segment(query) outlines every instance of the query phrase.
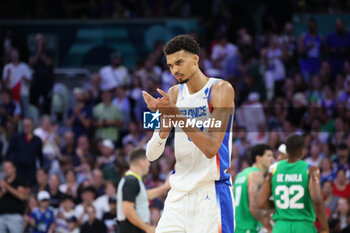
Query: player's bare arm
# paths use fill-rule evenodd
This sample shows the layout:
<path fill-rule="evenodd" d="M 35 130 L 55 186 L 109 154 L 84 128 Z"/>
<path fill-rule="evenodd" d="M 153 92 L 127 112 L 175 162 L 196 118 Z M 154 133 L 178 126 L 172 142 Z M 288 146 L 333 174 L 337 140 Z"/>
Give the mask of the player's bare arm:
<path fill-rule="evenodd" d="M 267 212 L 258 208 L 257 203 L 258 198 L 259 198 L 258 194 L 261 187 L 264 181 L 263 173 L 260 171 L 256 171 L 258 172 L 253 172 L 249 175 L 248 180 L 248 185 L 249 205 L 249 209 L 251 213 L 258 221 L 262 223 L 264 227 L 272 231 L 272 227 L 269 222 L 270 218 L 264 214 Z"/>
<path fill-rule="evenodd" d="M 259 192 L 257 201 L 257 205 L 259 209 L 272 209 L 274 208 L 273 204 L 269 199 L 272 194 L 271 189 L 271 185 L 272 173 L 268 172 L 266 176 L 260 191 Z"/>
<path fill-rule="evenodd" d="M 202 132 L 200 129 L 188 128 L 183 128 L 183 130 L 195 145 L 205 154 L 207 158 L 213 158 L 217 153 L 220 147 L 224 137 L 231 116 L 233 112 L 234 104 L 234 90 L 232 86 L 227 82 L 222 80 L 213 85 L 212 90 L 210 102 L 213 108 L 213 113 L 212 111 L 211 117 L 221 121 L 221 127 L 214 129 L 209 129 L 207 133 Z M 156 99 L 151 96 L 147 93 L 143 91 L 144 98 L 146 102 L 149 109 L 159 109 L 163 113 L 175 116 L 172 120 L 183 120 L 184 116 L 173 101 L 171 101 L 170 96 L 163 91 L 157 88 L 158 92 L 164 97 Z"/>
<path fill-rule="evenodd" d="M 313 166 L 311 166 L 309 170 L 309 182 L 308 187 L 309 191 L 313 204 L 317 219 L 319 220 L 321 227 L 321 228 L 320 232 L 324 233 L 328 233 L 330 231 L 329 230 L 326 213 L 320 185 L 320 172 L 318 168 Z"/>

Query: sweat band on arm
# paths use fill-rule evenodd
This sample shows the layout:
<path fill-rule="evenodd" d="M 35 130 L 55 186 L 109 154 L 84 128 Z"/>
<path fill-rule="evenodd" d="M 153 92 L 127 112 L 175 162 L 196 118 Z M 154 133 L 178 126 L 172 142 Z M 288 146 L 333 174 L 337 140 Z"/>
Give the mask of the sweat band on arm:
<path fill-rule="evenodd" d="M 160 138 L 159 133 L 159 131 L 155 131 L 152 137 L 147 144 L 146 151 L 146 155 L 148 159 L 148 160 L 153 161 L 159 158 L 163 152 L 164 150 L 167 138 L 164 139 Z"/>

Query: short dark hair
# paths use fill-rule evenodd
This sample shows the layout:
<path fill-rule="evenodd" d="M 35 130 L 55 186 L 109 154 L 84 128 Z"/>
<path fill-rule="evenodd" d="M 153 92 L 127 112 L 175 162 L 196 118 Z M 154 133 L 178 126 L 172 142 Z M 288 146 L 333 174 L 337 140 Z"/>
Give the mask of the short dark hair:
<path fill-rule="evenodd" d="M 304 139 L 302 136 L 295 134 L 288 136 L 286 140 L 286 150 L 288 154 L 288 156 L 293 157 L 295 157 L 300 156 L 300 152 L 301 154 L 304 147 Z"/>
<path fill-rule="evenodd" d="M 140 148 L 135 148 L 130 152 L 129 156 L 130 162 L 130 164 L 136 162 L 141 159 L 145 159 L 146 157 L 146 151 L 144 149 Z"/>
<path fill-rule="evenodd" d="M 348 148 L 348 146 L 344 143 L 342 143 L 337 146 L 337 150 L 347 150 Z"/>
<path fill-rule="evenodd" d="M 272 150 L 272 149 L 269 145 L 263 144 L 258 144 L 253 147 L 252 147 L 251 151 L 250 155 L 251 153 L 251 162 L 254 163 L 256 162 L 256 156 L 263 156 L 263 154 L 264 154 L 266 150 Z"/>
<path fill-rule="evenodd" d="M 190 36 L 185 34 L 180 35 L 176 36 L 169 41 L 168 41 L 164 47 L 163 51 L 165 55 L 169 55 L 179 51 L 182 50 L 195 54 L 199 56 L 200 54 L 200 47 L 197 41 Z"/>

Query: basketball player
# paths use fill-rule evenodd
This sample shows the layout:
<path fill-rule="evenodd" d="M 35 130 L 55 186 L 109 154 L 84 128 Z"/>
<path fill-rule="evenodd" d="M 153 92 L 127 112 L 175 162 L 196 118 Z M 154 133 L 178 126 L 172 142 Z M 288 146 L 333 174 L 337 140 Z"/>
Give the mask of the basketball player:
<path fill-rule="evenodd" d="M 245 232 L 256 233 L 261 231 L 261 222 L 265 228 L 272 229 L 270 222 L 270 217 L 267 215 L 257 207 L 257 194 L 264 180 L 264 175 L 274 160 L 272 148 L 270 146 L 263 144 L 257 144 L 251 150 L 251 158 L 253 165 L 240 172 L 236 177 L 234 184 L 235 212 L 235 220 L 236 224 L 235 233 L 247 233 Z"/>
<path fill-rule="evenodd" d="M 195 115 L 190 116 L 190 112 L 201 112 L 198 115 L 219 119 L 222 123 L 218 129 L 211 128 L 202 130 L 194 127 L 184 127 L 180 129 L 176 128 L 174 145 L 175 149 L 176 165 L 170 180 L 171 189 L 166 199 L 163 213 L 156 229 L 157 233 L 169 232 L 174 233 L 215 233 L 219 232 L 226 233 L 234 232 L 233 200 L 231 188 L 230 175 L 226 172 L 230 164 L 232 138 L 231 131 L 233 121 L 234 91 L 233 87 L 226 81 L 207 77 L 202 73 L 198 66 L 200 48 L 197 42 L 191 37 L 187 35 L 180 35 L 175 37 L 166 44 L 163 50 L 170 70 L 180 84 L 174 86 L 166 93 L 158 89 L 158 92 L 164 97 L 155 99 L 144 91 L 143 96 L 149 109 L 168 114 L 173 122 L 183 120 L 188 121 Z M 146 154 L 149 160 L 156 160 L 163 152 L 165 143 L 171 129 L 162 127 L 159 132 L 155 131 L 147 146 Z M 184 118 L 184 111 L 188 114 Z"/>
<path fill-rule="evenodd" d="M 309 165 L 303 160 L 304 140 L 302 136 L 296 135 L 290 135 L 286 141 L 286 150 L 289 157 L 271 166 L 268 174 L 259 193 L 258 206 L 260 208 L 268 209 L 272 208 L 272 203 L 268 200 L 272 194 L 276 211 L 272 218 L 276 223 L 273 228 L 273 233 L 282 233 L 317 232 L 314 223 L 317 216 L 321 226 L 320 232 L 324 233 L 328 233 L 329 231 L 325 209 L 320 184 L 320 173 L 318 168 Z"/>

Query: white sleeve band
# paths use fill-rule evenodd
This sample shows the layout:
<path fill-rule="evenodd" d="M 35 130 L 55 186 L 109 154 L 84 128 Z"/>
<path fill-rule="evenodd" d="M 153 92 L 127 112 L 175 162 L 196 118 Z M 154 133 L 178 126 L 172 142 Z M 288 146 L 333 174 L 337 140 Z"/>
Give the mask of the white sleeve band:
<path fill-rule="evenodd" d="M 146 151 L 146 155 L 148 159 L 148 160 L 153 161 L 159 158 L 163 152 L 164 150 L 167 138 L 164 139 L 160 138 L 159 133 L 159 131 L 155 131 L 152 137 L 147 144 Z"/>

